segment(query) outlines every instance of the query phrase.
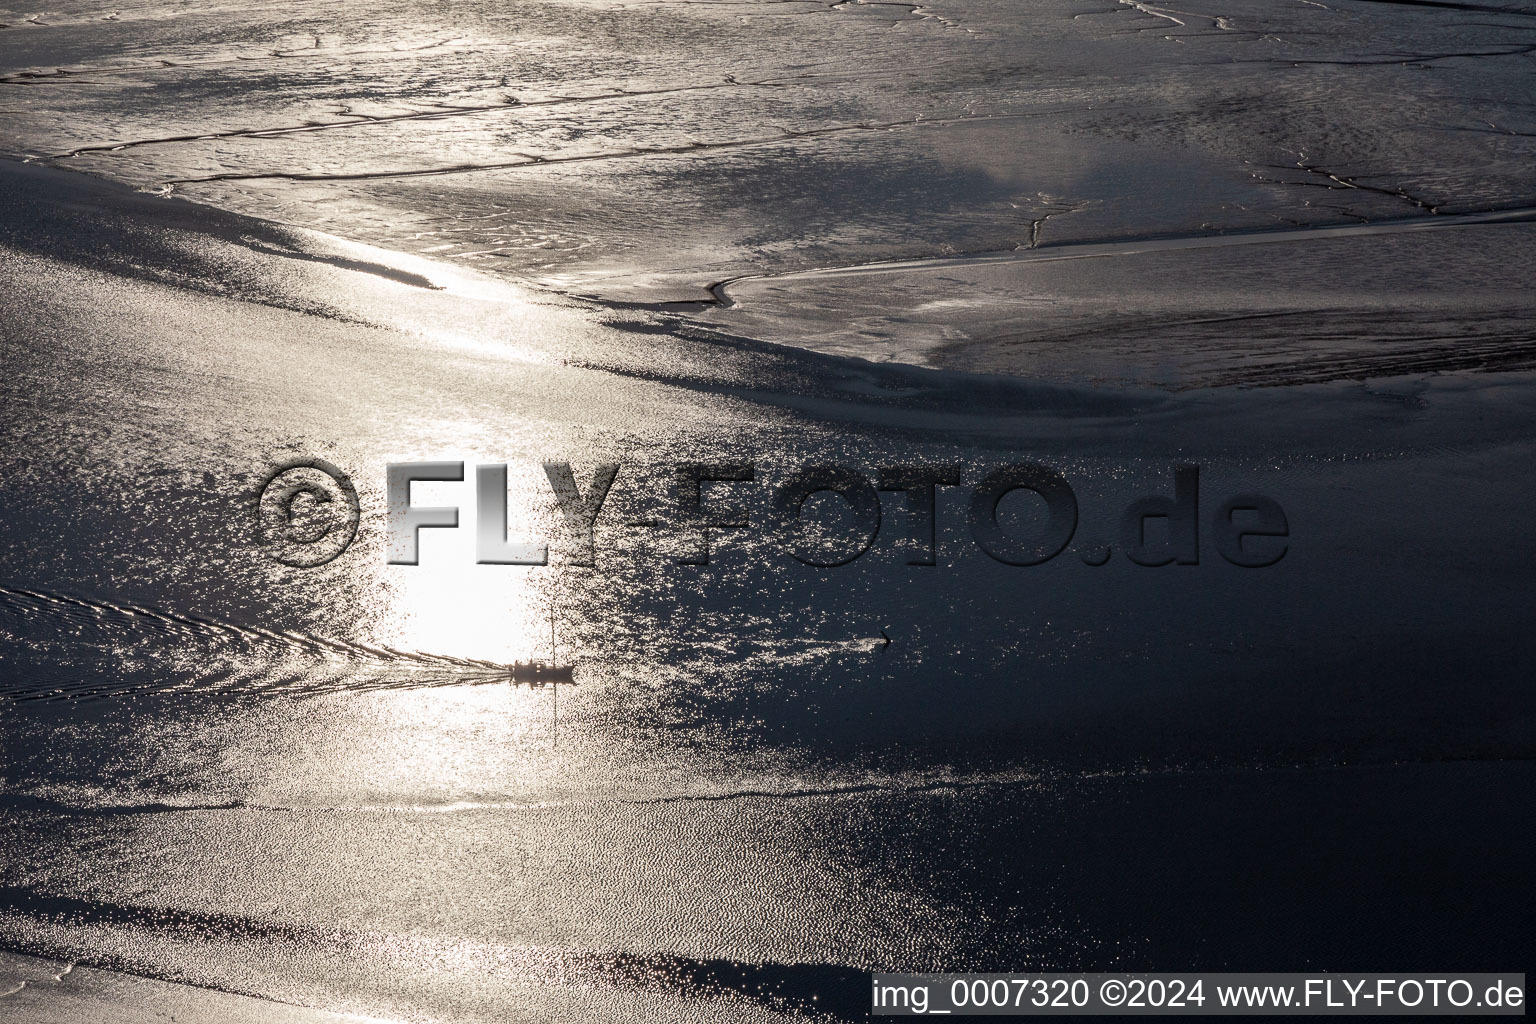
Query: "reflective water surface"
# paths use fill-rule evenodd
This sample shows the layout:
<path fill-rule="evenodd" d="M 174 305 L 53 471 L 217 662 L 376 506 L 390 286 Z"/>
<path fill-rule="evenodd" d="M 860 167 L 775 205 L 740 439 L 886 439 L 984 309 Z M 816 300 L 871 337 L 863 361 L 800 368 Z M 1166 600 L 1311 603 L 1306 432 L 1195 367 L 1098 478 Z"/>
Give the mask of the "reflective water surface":
<path fill-rule="evenodd" d="M 384 1020 L 755 1019 L 863 1014 L 867 969 L 1502 969 L 1530 947 L 1514 892 L 1530 870 L 1532 451 L 1529 105 L 1499 84 L 1529 65 L 1529 10 L 1470 12 L 1360 3 L 1184 12 L 1142 4 L 1089 7 L 565 3 L 360 12 L 153 6 L 0 15 L 8 140 L 0 190 L 4 428 L 0 463 L 0 947 L 61 965 L 0 1000 L 0 1019 L 37 1020 L 51 992 L 110 985 L 101 969 Z M 873 547 L 835 568 L 802 564 L 771 525 L 774 491 L 800 467 L 953 464 L 963 484 L 938 488 L 935 565 L 913 565 L 906 499 L 885 490 Z M 348 473 L 361 499 L 357 542 L 319 569 L 277 564 L 257 544 L 256 495 L 276 464 L 319 457 Z M 1074 489 L 1079 520 L 1063 552 L 1041 566 L 1007 566 L 980 550 L 967 520 L 971 489 L 994 469 L 1027 460 L 1053 467 Z M 1199 564 L 1137 565 L 1126 556 L 1121 513 L 1199 465 Z M 416 485 L 415 504 L 458 507 L 458 530 L 422 530 L 419 566 L 386 562 L 385 465 L 462 460 L 467 480 Z M 548 566 L 476 565 L 474 465 L 507 463 L 513 539 L 548 538 Z M 708 504 L 742 506 L 750 526 L 715 533 L 710 565 L 688 565 L 676 465 L 750 463 L 753 481 L 705 486 Z M 1218 553 L 1214 511 L 1242 493 L 1278 502 L 1290 533 L 1276 565 L 1241 569 Z M 544 475 L 543 462 L 620 465 L 585 568 Z M 504 666 L 536 658 L 574 665 L 572 685 L 515 685 Z M 1041 530 L 1043 505 L 1017 492 L 999 510 L 1010 533 Z M 862 527 L 825 494 L 806 508 L 840 538 Z"/>

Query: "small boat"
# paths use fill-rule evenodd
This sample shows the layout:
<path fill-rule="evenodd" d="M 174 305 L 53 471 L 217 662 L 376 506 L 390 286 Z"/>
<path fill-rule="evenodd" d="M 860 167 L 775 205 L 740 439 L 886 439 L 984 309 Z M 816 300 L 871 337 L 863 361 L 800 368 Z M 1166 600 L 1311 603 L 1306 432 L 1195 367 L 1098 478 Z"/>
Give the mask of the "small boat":
<path fill-rule="evenodd" d="M 547 684 L 574 684 L 573 666 L 556 664 L 550 661 L 536 659 L 526 662 L 515 662 L 508 668 L 512 683 L 526 683 L 533 687 L 541 687 Z"/>

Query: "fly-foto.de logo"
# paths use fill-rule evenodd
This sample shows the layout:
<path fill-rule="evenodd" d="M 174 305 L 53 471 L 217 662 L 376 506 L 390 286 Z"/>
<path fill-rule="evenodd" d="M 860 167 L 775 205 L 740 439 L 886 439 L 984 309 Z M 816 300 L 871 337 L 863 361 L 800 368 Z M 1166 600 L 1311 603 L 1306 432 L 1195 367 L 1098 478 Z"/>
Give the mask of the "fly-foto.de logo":
<path fill-rule="evenodd" d="M 869 551 L 887 520 L 898 519 L 910 566 L 936 566 L 939 489 L 969 487 L 964 516 L 970 538 L 981 551 L 999 563 L 1021 567 L 1045 564 L 1071 547 L 1079 525 L 1079 499 L 1064 474 L 1035 462 L 1014 462 L 967 482 L 962 467 L 945 464 L 882 465 L 872 475 L 841 465 L 809 465 L 765 476 L 749 463 L 682 463 L 670 468 L 672 484 L 655 517 L 610 524 L 669 531 L 680 543 L 673 562 L 707 566 L 720 532 L 763 529 L 785 555 L 810 566 L 832 567 L 850 564 Z M 1119 542 L 1082 541 L 1073 549 L 1086 566 L 1103 566 L 1118 552 L 1137 566 L 1198 565 L 1205 546 L 1236 567 L 1261 568 L 1279 563 L 1290 547 L 1290 524 L 1279 503 L 1260 494 L 1239 493 L 1210 504 L 1203 515 L 1199 466 L 1187 463 L 1171 468 L 1171 492 L 1136 498 L 1119 514 Z M 421 531 L 459 529 L 460 506 L 414 503 L 413 484 L 463 483 L 475 510 L 474 561 L 485 566 L 549 565 L 549 541 L 510 539 L 507 464 L 477 464 L 469 487 L 463 461 L 388 463 L 384 480 L 388 564 L 419 565 Z M 326 461 L 312 459 L 282 463 L 266 477 L 257 504 L 258 542 L 273 559 L 294 567 L 315 567 L 332 561 L 354 542 L 362 514 L 358 494 L 348 475 Z M 570 564 L 594 565 L 596 532 L 621 469 L 617 463 L 599 464 L 583 486 L 569 462 L 548 462 L 541 465 L 556 507 L 573 539 Z M 1021 524 L 1000 513 L 1005 499 L 1017 492 L 1031 492 L 1044 512 Z M 813 496 L 832 494 L 844 504 L 833 530 L 808 507 Z M 766 488 L 766 509 L 756 517 L 748 511 L 750 488 Z"/>

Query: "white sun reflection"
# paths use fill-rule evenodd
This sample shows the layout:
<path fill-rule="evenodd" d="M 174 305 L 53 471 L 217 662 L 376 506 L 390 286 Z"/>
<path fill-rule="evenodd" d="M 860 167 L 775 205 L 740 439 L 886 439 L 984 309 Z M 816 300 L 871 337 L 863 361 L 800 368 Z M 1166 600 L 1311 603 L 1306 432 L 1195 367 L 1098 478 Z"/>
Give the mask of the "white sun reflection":
<path fill-rule="evenodd" d="M 273 801 L 319 800 L 333 806 L 414 811 L 527 805 L 562 791 L 590 754 L 579 736 L 565 734 L 555 715 L 574 711 L 575 695 L 565 683 L 529 685 L 510 671 L 516 663 L 550 662 L 553 652 L 561 664 L 571 664 L 574 652 L 560 633 L 560 616 L 571 612 L 562 602 L 556 510 L 540 461 L 508 461 L 507 517 L 512 541 L 549 542 L 553 566 L 476 564 L 476 465 L 498 460 L 481 450 L 436 452 L 436 461 L 463 461 L 463 482 L 418 482 L 411 487 L 413 505 L 458 508 L 459 527 L 420 530 L 416 565 L 387 565 L 381 544 L 367 571 L 375 587 L 356 624 L 358 642 L 390 656 L 385 667 L 362 666 L 355 694 L 331 702 L 311 720 L 292 724 L 280 742 L 292 745 L 281 757 L 249 757 L 262 781 L 257 795 Z M 424 461 L 422 454 L 406 453 L 390 461 Z"/>
<path fill-rule="evenodd" d="M 556 568 L 542 566 L 477 564 L 475 538 L 477 523 L 475 465 L 493 461 L 486 456 L 463 458 L 465 480 L 461 482 L 417 482 L 412 485 L 413 505 L 458 508 L 459 524 L 455 529 L 421 529 L 418 534 L 418 565 L 387 565 L 383 571 L 386 598 L 376 628 L 381 643 L 400 650 L 502 663 L 556 660 L 559 653 L 559 581 Z M 508 464 L 507 509 L 508 537 L 514 541 L 549 543 L 554 533 L 553 510 L 540 463 Z"/>

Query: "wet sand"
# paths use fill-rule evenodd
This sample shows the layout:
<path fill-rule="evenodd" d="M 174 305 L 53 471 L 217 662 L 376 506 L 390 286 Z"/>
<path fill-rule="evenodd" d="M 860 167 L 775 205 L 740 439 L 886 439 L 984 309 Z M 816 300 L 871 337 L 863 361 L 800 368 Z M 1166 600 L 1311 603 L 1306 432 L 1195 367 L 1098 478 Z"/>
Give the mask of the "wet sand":
<path fill-rule="evenodd" d="M 1528 128 L 1517 89 L 1531 14 L 1359 4 L 1231 7 L 1202 17 L 1141 4 L 1040 9 L 784 4 L 532 5 L 510 21 L 492 4 L 437 26 L 410 5 L 370 13 L 160 8 L 0 15 L 9 161 L 0 161 L 0 396 L 0 948 L 0 1021 L 133 1019 L 168 1009 L 191 1020 L 732 1020 L 862 1016 L 867 970 L 1161 969 L 1504 970 L 1532 953 L 1519 893 L 1529 874 L 1535 402 L 1530 351 Z M 889 491 L 869 552 L 836 568 L 801 564 L 771 526 L 773 491 L 800 466 L 954 464 L 962 485 L 938 488 L 934 565 L 912 565 L 911 512 Z M 387 564 L 385 465 L 440 459 L 507 464 L 512 531 L 550 541 L 549 566 L 475 565 L 473 483 L 417 484 L 416 503 L 458 506 L 460 529 L 423 531 L 420 566 Z M 329 565 L 296 570 L 262 552 L 253 510 L 274 464 L 318 457 L 350 474 L 362 507 L 356 543 Z M 1040 566 L 1007 566 L 983 553 L 967 522 L 969 492 L 994 468 L 1026 460 L 1059 469 L 1077 496 L 1078 524 L 1060 554 Z M 718 533 L 711 565 L 690 565 L 671 487 L 678 462 L 753 463 L 736 496 L 752 526 Z M 1149 567 L 1128 559 L 1122 514 L 1138 497 L 1175 494 L 1175 466 L 1199 464 L 1198 562 Z M 1284 558 L 1244 569 L 1217 552 L 1214 509 L 1244 492 L 1273 498 L 1289 521 Z M 585 568 L 540 465 L 621 466 Z M 551 656 L 576 666 L 571 686 L 513 686 L 503 665 Z M 1020 499 L 1001 513 L 1008 531 L 1039 530 L 1041 511 Z M 859 526 L 826 502 L 814 507 L 841 537 Z"/>
<path fill-rule="evenodd" d="M 80 966 L 64 961 L 51 961 L 0 952 L 0 996 L 8 1019 L 25 1020 L 38 1024 L 72 1024 L 79 1021 L 104 1020 L 134 1024 L 171 1019 L 191 1021 L 216 1021 L 238 1024 L 360 1024 L 368 1019 L 241 997 L 227 993 Z"/>
<path fill-rule="evenodd" d="M 1526 942 L 1512 892 L 1527 869 L 1528 631 L 1529 384 L 1522 374 L 1474 374 L 1248 391 L 1049 386 L 671 334 L 664 314 L 608 312 L 321 236 L 166 203 L 35 168 L 8 211 L 6 586 L 4 945 L 31 954 L 335 1012 L 414 1021 L 863 1012 L 863 970 L 1052 966 L 1479 965 Z M 1063 468 L 1078 491 L 1084 517 L 1072 550 L 1042 567 L 1004 567 L 981 554 L 965 530 L 961 493 L 939 501 L 939 566 L 909 567 L 897 513 L 873 552 L 836 570 L 799 565 L 764 528 L 723 537 L 711 567 L 677 565 L 675 539 L 623 524 L 664 510 L 671 464 L 720 452 L 722 443 L 776 481 L 798 464 L 959 461 L 969 479 L 1025 456 Z M 383 463 L 452 454 L 511 463 L 516 520 L 556 540 L 550 567 L 476 566 L 463 534 L 424 541 L 422 567 L 384 565 Z M 1270 570 L 1239 570 L 1205 549 L 1199 566 L 1084 565 L 1131 497 L 1166 492 L 1185 453 L 1199 453 L 1204 501 L 1256 489 L 1282 502 L 1293 525 L 1292 550 Z M 270 460 L 314 453 L 353 473 L 367 511 L 355 547 L 328 567 L 297 571 L 268 561 L 252 538 L 251 496 Z M 597 568 L 576 569 L 533 458 L 624 464 L 598 535 Z M 551 614 L 579 684 L 554 693 L 495 682 L 453 658 L 501 663 L 547 655 Z M 768 483 L 745 499 L 761 517 Z"/>

